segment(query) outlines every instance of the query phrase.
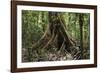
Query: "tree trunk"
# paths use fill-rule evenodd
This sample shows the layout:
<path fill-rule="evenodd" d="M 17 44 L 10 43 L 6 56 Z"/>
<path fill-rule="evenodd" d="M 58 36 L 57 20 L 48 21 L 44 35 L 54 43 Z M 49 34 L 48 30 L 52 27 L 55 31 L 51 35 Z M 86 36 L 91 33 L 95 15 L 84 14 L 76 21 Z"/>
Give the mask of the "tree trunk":
<path fill-rule="evenodd" d="M 62 49 L 66 49 L 69 53 L 70 51 L 70 47 L 73 47 L 74 45 L 74 40 L 73 42 L 72 38 L 70 38 L 65 27 L 65 24 L 61 23 L 63 22 L 61 17 L 60 16 L 61 13 L 57 12 L 48 12 L 49 21 L 49 25 L 48 25 L 47 29 L 44 34 L 39 41 L 35 44 L 33 44 L 32 48 L 34 49 L 35 48 L 36 49 L 40 47 L 44 49 L 49 48 L 50 49 L 54 48 L 51 46 L 55 46 L 54 47 L 58 49 L 56 50 L 60 50 L 62 46 L 63 43 L 63 47 L 64 46 L 66 47 Z"/>
<path fill-rule="evenodd" d="M 81 55 L 81 59 L 83 59 L 83 14 L 79 14 L 79 18 L 80 30 L 80 43 Z"/>

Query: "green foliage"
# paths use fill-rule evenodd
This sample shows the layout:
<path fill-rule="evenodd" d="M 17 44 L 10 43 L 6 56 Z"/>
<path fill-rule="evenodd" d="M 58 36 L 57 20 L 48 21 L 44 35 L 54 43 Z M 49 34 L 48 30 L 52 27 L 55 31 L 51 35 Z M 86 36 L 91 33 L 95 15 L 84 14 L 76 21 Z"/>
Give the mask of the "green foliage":
<path fill-rule="evenodd" d="M 47 60 L 47 56 L 49 52 L 49 50 L 48 52 L 45 48 L 45 50 L 41 48 L 38 48 L 36 52 L 35 50 L 33 55 L 32 49 L 29 49 L 34 44 L 40 39 L 45 32 L 47 27 L 49 24 L 49 19 L 48 12 L 44 11 L 38 11 L 26 10 L 22 10 L 22 48 L 27 49 L 29 50 L 27 51 L 28 53 L 28 61 L 38 61 L 37 58 L 45 58 L 45 60 Z M 63 23 L 66 28 L 66 29 L 69 34 L 69 36 L 73 38 L 77 44 L 77 41 L 80 46 L 80 39 L 81 35 L 80 34 L 80 30 L 79 15 L 82 14 L 83 18 L 82 23 L 83 21 L 83 34 L 82 32 L 83 36 L 83 45 L 84 51 L 87 51 L 84 53 L 88 54 L 88 55 L 85 55 L 85 58 L 88 59 L 89 57 L 89 36 L 90 32 L 89 33 L 90 20 L 89 22 L 90 18 L 90 14 L 88 13 L 79 13 L 63 12 L 59 12 L 60 17 L 63 21 Z M 58 16 L 57 18 L 54 18 L 53 16 L 51 17 L 53 20 L 57 20 Z M 58 52 L 56 55 L 57 55 L 60 53 Z"/>
<path fill-rule="evenodd" d="M 23 10 L 22 13 L 22 44 L 23 48 L 28 48 L 32 46 L 32 44 L 33 44 L 40 39 L 40 38 L 43 34 L 46 27 L 48 23 L 47 16 L 47 12 L 35 11 L 27 10 Z"/>
<path fill-rule="evenodd" d="M 78 40 L 79 39 L 80 41 L 80 29 L 79 18 L 79 14 L 81 13 L 65 13 L 64 15 L 66 16 L 64 17 L 66 22 L 67 29 L 71 36 L 76 39 Z M 89 20 L 90 14 L 88 13 L 83 13 L 84 20 L 83 21 L 83 32 L 84 32 L 88 33 L 83 35 L 86 36 L 88 35 L 89 38 L 89 22 L 90 18 Z"/>

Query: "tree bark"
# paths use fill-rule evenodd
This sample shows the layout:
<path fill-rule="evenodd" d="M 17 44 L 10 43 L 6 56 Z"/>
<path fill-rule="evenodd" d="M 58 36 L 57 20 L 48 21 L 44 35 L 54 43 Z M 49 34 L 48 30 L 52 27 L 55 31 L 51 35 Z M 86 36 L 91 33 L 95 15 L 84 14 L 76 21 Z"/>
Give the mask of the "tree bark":
<path fill-rule="evenodd" d="M 83 14 L 79 14 L 79 18 L 80 30 L 80 43 L 81 55 L 81 59 L 83 59 Z"/>
<path fill-rule="evenodd" d="M 70 47 L 74 46 L 74 41 L 72 41 L 72 40 L 69 36 L 67 32 L 66 33 L 67 29 L 65 28 L 65 24 L 61 23 L 63 22 L 61 17 L 59 15 L 61 14 L 58 12 L 48 12 L 49 20 L 49 24 L 47 30 L 45 31 L 45 35 L 42 35 L 44 36 L 40 39 L 41 40 L 37 42 L 32 48 L 40 48 L 38 47 L 42 45 L 41 49 L 42 47 L 44 49 L 49 48 L 47 47 L 51 45 L 52 47 L 52 45 L 56 47 L 54 48 L 57 48 L 57 50 L 60 50 L 61 46 L 62 48 L 62 44 L 66 47 L 63 49 L 65 49 L 70 52 Z M 55 39 L 56 41 L 57 42 L 54 41 Z M 64 45 L 63 43 L 64 41 Z M 55 38 L 56 37 L 58 38 Z M 57 45 L 54 45 L 55 44 Z"/>

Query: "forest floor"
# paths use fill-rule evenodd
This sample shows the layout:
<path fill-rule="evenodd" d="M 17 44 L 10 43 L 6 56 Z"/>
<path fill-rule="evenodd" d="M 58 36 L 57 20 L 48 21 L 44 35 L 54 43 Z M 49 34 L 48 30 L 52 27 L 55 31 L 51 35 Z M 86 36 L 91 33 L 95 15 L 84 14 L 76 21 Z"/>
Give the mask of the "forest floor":
<path fill-rule="evenodd" d="M 71 52 L 70 54 L 67 50 L 63 49 L 57 50 L 57 48 L 52 48 L 52 50 L 43 50 L 40 52 L 35 51 L 37 50 L 33 51 L 30 49 L 30 52 L 29 49 L 27 49 L 23 48 L 22 55 L 22 62 L 34 62 L 47 61 L 61 61 L 70 60 L 74 60 L 78 59 L 76 60 L 80 59 L 80 53 L 79 49 L 71 48 L 70 52 L 71 50 Z"/>

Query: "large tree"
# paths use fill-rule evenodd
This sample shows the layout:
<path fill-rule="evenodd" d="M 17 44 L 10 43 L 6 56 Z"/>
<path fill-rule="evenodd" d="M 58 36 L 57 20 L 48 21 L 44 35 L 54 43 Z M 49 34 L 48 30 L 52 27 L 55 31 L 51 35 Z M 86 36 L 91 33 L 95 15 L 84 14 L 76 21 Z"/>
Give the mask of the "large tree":
<path fill-rule="evenodd" d="M 72 37 L 71 37 L 67 31 L 63 16 L 63 14 L 59 12 L 48 12 L 48 20 L 49 22 L 44 34 L 40 39 L 39 41 L 34 44 L 33 43 L 32 49 L 34 50 L 39 49 L 37 50 L 42 49 L 53 49 L 54 48 L 58 50 L 58 51 L 63 49 L 65 51 L 68 53 L 70 53 L 73 57 L 73 59 L 77 57 L 78 60 L 80 57 L 81 56 L 77 56 L 75 55 L 79 55 L 79 49 L 77 49 L 76 45 L 75 47 L 75 42 Z"/>

